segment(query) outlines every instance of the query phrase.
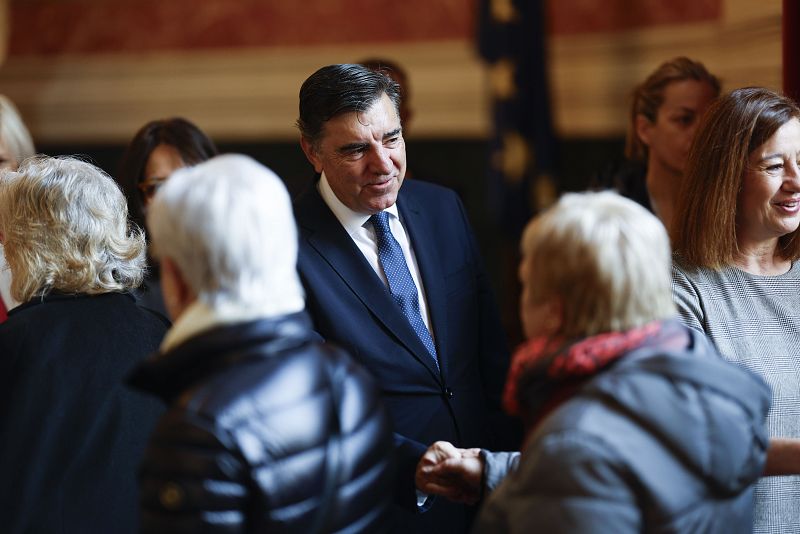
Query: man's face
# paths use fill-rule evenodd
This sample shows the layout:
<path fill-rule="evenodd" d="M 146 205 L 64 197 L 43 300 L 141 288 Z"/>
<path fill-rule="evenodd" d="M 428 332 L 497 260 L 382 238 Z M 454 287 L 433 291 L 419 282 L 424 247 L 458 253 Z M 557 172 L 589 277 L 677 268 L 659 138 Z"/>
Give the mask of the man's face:
<path fill-rule="evenodd" d="M 400 120 L 392 101 L 385 94 L 364 112 L 349 112 L 334 117 L 324 124 L 322 139 L 315 148 L 306 139 L 302 140 L 303 150 L 317 172 L 324 172 L 332 190 L 339 200 L 350 209 L 359 213 L 372 214 L 390 207 L 395 203 L 406 172 L 405 144 L 403 139 Z"/>

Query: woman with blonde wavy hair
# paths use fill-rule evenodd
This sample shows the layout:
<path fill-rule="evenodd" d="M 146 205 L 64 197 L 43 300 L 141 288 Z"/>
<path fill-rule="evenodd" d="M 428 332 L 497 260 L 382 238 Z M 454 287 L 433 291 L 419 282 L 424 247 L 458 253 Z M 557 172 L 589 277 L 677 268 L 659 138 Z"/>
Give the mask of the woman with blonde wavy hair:
<path fill-rule="evenodd" d="M 655 213 L 669 230 L 672 225 L 676 197 L 683 179 L 690 145 L 703 115 L 721 91 L 720 80 L 699 61 L 687 57 L 679 56 L 663 62 L 639 84 L 633 90 L 629 109 L 624 162 L 618 162 L 596 176 L 594 186 L 612 188 L 624 196 L 634 200 Z"/>
<path fill-rule="evenodd" d="M 159 405 L 123 387 L 123 378 L 129 370 L 156 349 L 168 326 L 163 318 L 136 305 L 130 291 L 142 281 L 145 262 L 145 243 L 141 231 L 129 228 L 125 197 L 111 178 L 93 165 L 73 158 L 41 157 L 24 160 L 17 171 L 0 173 L 0 235 L 12 274 L 11 293 L 22 304 L 9 312 L 8 320 L 0 326 L 0 480 L 0 514 L 4 519 L 3 532 L 136 532 L 137 502 L 136 472 L 150 429 L 161 411 Z"/>

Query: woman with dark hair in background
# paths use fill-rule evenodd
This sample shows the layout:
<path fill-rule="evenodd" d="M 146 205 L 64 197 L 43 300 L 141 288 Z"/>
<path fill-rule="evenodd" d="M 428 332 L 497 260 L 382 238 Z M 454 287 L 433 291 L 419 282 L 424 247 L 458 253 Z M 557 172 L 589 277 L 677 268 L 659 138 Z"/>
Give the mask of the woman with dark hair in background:
<path fill-rule="evenodd" d="M 138 131 L 128 146 L 122 159 L 117 178 L 127 198 L 130 214 L 134 222 L 141 228 L 146 230 L 145 215 L 147 207 L 159 186 L 177 169 L 198 164 L 209 159 L 217 154 L 217 149 L 212 140 L 195 125 L 184 118 L 175 117 L 149 122 Z M 150 260 L 149 270 L 139 295 L 139 304 L 166 315 L 158 274 L 158 265 Z"/>

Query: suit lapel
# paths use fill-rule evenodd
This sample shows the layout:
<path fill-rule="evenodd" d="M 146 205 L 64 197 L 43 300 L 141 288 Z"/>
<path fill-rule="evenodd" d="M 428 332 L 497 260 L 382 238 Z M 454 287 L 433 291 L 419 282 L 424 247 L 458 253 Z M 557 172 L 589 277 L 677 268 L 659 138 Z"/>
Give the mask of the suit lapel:
<path fill-rule="evenodd" d="M 422 281 L 429 311 L 432 328 L 440 366 L 444 374 L 447 369 L 447 320 L 446 289 L 443 266 L 436 242 L 432 237 L 435 232 L 435 226 L 413 197 L 409 195 L 403 195 L 401 189 L 401 198 L 398 203 L 398 207 L 403 223 L 409 234 Z"/>
<path fill-rule="evenodd" d="M 314 186 L 313 191 L 308 191 L 298 198 L 295 206 L 298 222 L 306 232 L 305 240 L 333 270 L 348 287 L 384 326 L 393 334 L 402 345 L 440 381 L 439 374 L 431 357 L 385 286 L 342 226 L 324 202 Z"/>

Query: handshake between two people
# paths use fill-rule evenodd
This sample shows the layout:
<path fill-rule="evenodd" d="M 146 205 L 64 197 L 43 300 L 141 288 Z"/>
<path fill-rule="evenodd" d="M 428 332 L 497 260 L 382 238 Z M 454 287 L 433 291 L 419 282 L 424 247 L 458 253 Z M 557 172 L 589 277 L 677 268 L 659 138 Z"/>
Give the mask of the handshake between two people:
<path fill-rule="evenodd" d="M 477 503 L 482 495 L 482 483 L 484 462 L 481 457 L 479 448 L 461 449 L 445 441 L 439 441 L 432 444 L 423 455 L 417 465 L 415 476 L 415 482 L 418 490 L 431 495 L 438 495 L 455 502 L 472 505 Z"/>

